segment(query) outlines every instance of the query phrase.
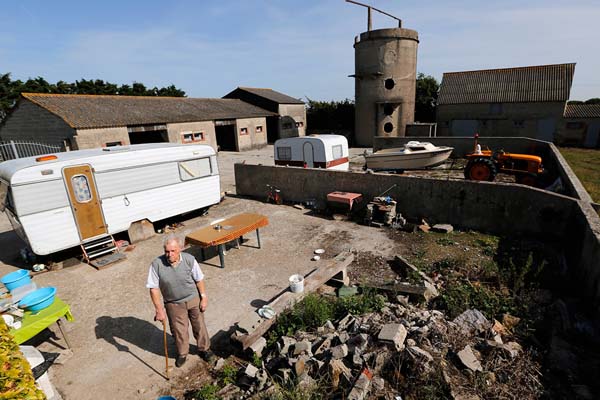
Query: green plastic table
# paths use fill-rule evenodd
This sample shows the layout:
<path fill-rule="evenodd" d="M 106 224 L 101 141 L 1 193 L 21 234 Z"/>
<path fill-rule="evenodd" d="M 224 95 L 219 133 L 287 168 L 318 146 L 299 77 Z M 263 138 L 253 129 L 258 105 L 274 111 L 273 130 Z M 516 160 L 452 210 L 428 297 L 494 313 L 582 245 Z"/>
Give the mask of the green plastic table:
<path fill-rule="evenodd" d="M 72 322 L 74 319 L 68 304 L 67 304 L 57 297 L 56 296 L 54 302 L 48 307 L 39 311 L 26 311 L 22 320 L 22 326 L 18 329 L 11 329 L 10 333 L 14 338 L 17 344 L 20 344 L 30 339 L 55 322 L 56 322 L 67 345 L 70 349 L 70 346 L 66 336 L 62 328 L 60 319 L 63 317 Z"/>

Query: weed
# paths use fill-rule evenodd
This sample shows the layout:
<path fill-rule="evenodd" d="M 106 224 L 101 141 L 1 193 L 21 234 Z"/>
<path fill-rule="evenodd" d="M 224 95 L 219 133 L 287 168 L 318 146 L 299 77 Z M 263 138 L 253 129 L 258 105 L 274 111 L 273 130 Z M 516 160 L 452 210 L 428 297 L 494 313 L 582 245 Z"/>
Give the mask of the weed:
<path fill-rule="evenodd" d="M 447 310 L 450 318 L 454 318 L 463 312 L 468 309 L 475 308 L 479 310 L 489 318 L 496 318 L 501 314 L 507 312 L 514 312 L 514 306 L 513 299 L 509 296 L 502 295 L 499 290 L 495 290 L 479 283 L 475 284 L 470 282 L 454 282 L 448 286 L 441 296 L 441 306 Z"/>
<path fill-rule="evenodd" d="M 219 386 L 212 384 L 208 384 L 203 386 L 197 391 L 193 394 L 193 399 L 198 400 L 219 400 L 219 396 L 216 394 L 219 390 Z"/>
<path fill-rule="evenodd" d="M 496 254 L 498 246 L 498 242 L 497 238 L 493 237 L 485 237 L 483 238 L 479 238 L 475 240 L 474 244 L 482 249 L 482 254 L 489 257 L 493 257 Z"/>
<path fill-rule="evenodd" d="M 225 386 L 225 385 L 234 383 L 237 381 L 237 377 L 238 369 L 234 366 L 230 364 L 225 364 L 219 374 L 219 379 L 221 383 Z"/>
<path fill-rule="evenodd" d="M 252 358 L 252 365 L 253 365 L 258 368 L 262 368 L 262 359 L 257 353 L 253 353 Z"/>
<path fill-rule="evenodd" d="M 442 246 L 448 246 L 453 245 L 456 243 L 453 241 L 445 237 L 441 237 L 437 239 L 436 238 L 436 243 Z"/>
<path fill-rule="evenodd" d="M 373 290 L 365 289 L 361 295 L 345 297 L 346 298 L 339 298 L 336 302 L 335 306 L 336 312 L 336 317 L 341 317 L 349 313 L 355 315 L 361 315 L 367 313 L 381 310 L 385 304 L 386 298 L 383 296 L 378 294 Z"/>

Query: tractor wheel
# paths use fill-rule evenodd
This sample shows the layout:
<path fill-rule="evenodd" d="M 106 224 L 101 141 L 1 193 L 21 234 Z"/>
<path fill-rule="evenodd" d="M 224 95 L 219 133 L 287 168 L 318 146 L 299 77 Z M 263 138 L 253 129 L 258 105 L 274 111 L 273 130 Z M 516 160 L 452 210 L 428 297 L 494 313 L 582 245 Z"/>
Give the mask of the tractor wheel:
<path fill-rule="evenodd" d="M 496 166 L 492 160 L 488 158 L 476 158 L 468 162 L 464 172 L 465 178 L 469 180 L 484 181 L 492 181 L 495 179 L 497 172 Z"/>
<path fill-rule="evenodd" d="M 530 186 L 537 187 L 537 176 L 534 174 L 520 174 L 515 177 L 517 183 Z"/>

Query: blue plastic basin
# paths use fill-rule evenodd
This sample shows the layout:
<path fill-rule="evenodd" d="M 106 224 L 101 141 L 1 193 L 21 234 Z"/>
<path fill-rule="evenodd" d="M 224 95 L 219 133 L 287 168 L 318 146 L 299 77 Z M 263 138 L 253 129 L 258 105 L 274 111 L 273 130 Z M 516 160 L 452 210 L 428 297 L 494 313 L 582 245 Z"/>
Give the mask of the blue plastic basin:
<path fill-rule="evenodd" d="M 175 397 L 171 396 L 162 396 L 157 399 L 158 400 L 178 400 Z"/>
<path fill-rule="evenodd" d="M 19 307 L 24 308 L 31 311 L 38 311 L 43 309 L 51 305 L 54 301 L 55 294 L 57 289 L 53 287 L 47 287 L 38 289 L 30 293 L 23 297 L 19 303 Z"/>
<path fill-rule="evenodd" d="M 27 284 L 31 282 L 31 278 L 28 270 L 21 269 L 3 276 L 0 280 L 7 288 L 10 291 L 17 288 Z"/>

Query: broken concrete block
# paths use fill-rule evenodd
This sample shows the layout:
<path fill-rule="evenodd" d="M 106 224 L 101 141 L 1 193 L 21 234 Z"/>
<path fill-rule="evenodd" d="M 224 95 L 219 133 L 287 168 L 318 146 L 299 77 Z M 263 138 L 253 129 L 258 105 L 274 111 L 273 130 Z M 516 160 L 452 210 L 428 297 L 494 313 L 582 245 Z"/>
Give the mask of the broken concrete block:
<path fill-rule="evenodd" d="M 348 346 L 349 352 L 363 352 L 367 348 L 369 340 L 369 335 L 365 333 L 361 333 L 350 338 L 346 343 Z"/>
<path fill-rule="evenodd" d="M 373 355 L 373 359 L 368 364 L 373 366 L 371 372 L 375 375 L 379 375 L 391 357 L 391 353 L 387 351 L 382 351 Z"/>
<path fill-rule="evenodd" d="M 298 358 L 294 365 L 294 371 L 296 374 L 296 376 L 299 376 L 303 374 L 307 369 L 307 364 L 311 357 L 307 355 L 303 355 L 299 357 Z"/>
<path fill-rule="evenodd" d="M 256 340 L 249 348 L 251 352 L 258 355 L 258 356 L 262 356 L 263 351 L 265 348 L 267 344 L 267 340 L 263 337 L 262 336 Z"/>
<path fill-rule="evenodd" d="M 429 363 L 434 361 L 434 359 L 432 355 L 428 352 L 427 351 L 422 349 L 417 346 L 409 346 L 407 349 L 410 355 L 411 355 L 416 359 L 418 359 L 426 363 Z"/>
<path fill-rule="evenodd" d="M 491 340 L 487 340 L 486 343 L 491 347 L 499 349 L 503 351 L 507 355 L 513 358 L 517 357 L 522 350 L 522 346 L 518 343 L 513 341 L 514 342 L 509 342 L 505 344 L 501 343 Z"/>
<path fill-rule="evenodd" d="M 259 370 L 254 365 L 250 364 L 248 364 L 244 372 L 247 377 L 253 378 L 255 377 Z"/>
<path fill-rule="evenodd" d="M 366 369 L 364 369 L 355 383 L 354 386 L 348 395 L 347 400 L 362 400 L 367 398 L 370 388 L 372 379 L 372 375 L 370 371 Z"/>
<path fill-rule="evenodd" d="M 404 347 L 404 342 L 407 335 L 407 331 L 405 327 L 401 324 L 385 324 L 382 328 L 378 336 L 378 340 L 382 342 L 392 343 L 396 349 L 396 350 L 401 351 Z"/>
<path fill-rule="evenodd" d="M 329 350 L 332 344 L 332 341 L 338 336 L 333 334 L 328 334 L 322 342 L 318 344 L 314 350 L 314 355 L 320 355 Z"/>
<path fill-rule="evenodd" d="M 449 224 L 436 224 L 431 228 L 434 232 L 445 233 L 451 233 L 453 230 L 453 226 Z"/>
<path fill-rule="evenodd" d="M 332 381 L 332 387 L 337 388 L 341 382 L 344 386 L 351 381 L 351 375 L 352 377 L 351 370 L 347 367 L 346 367 L 342 360 L 333 360 L 328 364 L 329 371 Z"/>
<path fill-rule="evenodd" d="M 439 296 L 439 293 L 435 285 L 426 280 L 423 282 L 426 289 L 423 295 L 426 301 L 430 301 L 430 300 Z"/>
<path fill-rule="evenodd" d="M 216 363 L 214 367 L 214 368 L 215 371 L 219 371 L 225 366 L 226 362 L 226 360 L 222 358 L 219 358 Z"/>
<path fill-rule="evenodd" d="M 135 222 L 130 225 L 128 232 L 130 243 L 137 243 L 150 238 L 155 235 L 154 227 L 152 223 L 146 219 L 144 220 Z"/>
<path fill-rule="evenodd" d="M 356 321 L 355 317 L 350 314 L 347 314 L 338 322 L 337 329 L 341 331 L 346 330 L 347 330 L 350 325 L 355 323 Z"/>
<path fill-rule="evenodd" d="M 520 322 L 520 318 L 511 315 L 507 313 L 504 313 L 502 317 L 502 323 L 506 329 L 511 330 Z"/>
<path fill-rule="evenodd" d="M 385 385 L 385 380 L 381 377 L 374 377 L 372 380 L 371 384 L 376 391 L 379 391 L 384 389 Z"/>
<path fill-rule="evenodd" d="M 293 338 L 285 336 L 282 336 L 277 343 L 277 349 L 279 354 L 286 355 L 289 351 L 290 347 L 295 344 L 296 344 L 297 341 Z"/>
<path fill-rule="evenodd" d="M 427 233 L 429 232 L 431 228 L 429 227 L 431 226 L 425 225 L 419 225 L 418 228 L 420 231 Z"/>
<path fill-rule="evenodd" d="M 335 347 L 331 348 L 331 355 L 332 359 L 342 359 L 348 355 L 348 347 L 346 344 L 342 344 Z"/>
<path fill-rule="evenodd" d="M 338 338 L 338 339 L 341 344 L 345 343 L 349 340 L 350 336 L 347 331 L 343 331 L 339 333 Z"/>
<path fill-rule="evenodd" d="M 322 327 L 328 330 L 332 330 L 331 331 L 335 330 L 335 326 L 333 324 L 329 319 Z"/>
<path fill-rule="evenodd" d="M 294 347 L 293 355 L 295 356 L 304 353 L 310 355 L 312 355 L 312 350 L 311 352 L 312 347 L 312 343 L 311 342 L 307 340 L 302 340 L 304 341 L 297 342 Z"/>
<path fill-rule="evenodd" d="M 460 330 L 467 334 L 478 334 L 484 332 L 491 327 L 491 323 L 487 319 L 479 310 L 471 309 L 467 310 L 454 319 L 452 322 L 458 326 Z"/>
<path fill-rule="evenodd" d="M 290 382 L 292 375 L 292 370 L 288 368 L 282 368 L 276 371 L 281 378 L 283 383 L 285 383 Z"/>
<path fill-rule="evenodd" d="M 364 362 L 361 352 L 355 351 L 352 356 L 352 366 L 355 368 L 359 368 L 363 366 Z"/>
<path fill-rule="evenodd" d="M 483 370 L 480 362 L 469 345 L 467 345 L 464 349 L 458 352 L 458 356 L 461 362 L 468 368 L 473 371 L 481 371 Z"/>

